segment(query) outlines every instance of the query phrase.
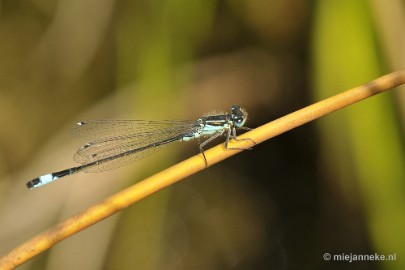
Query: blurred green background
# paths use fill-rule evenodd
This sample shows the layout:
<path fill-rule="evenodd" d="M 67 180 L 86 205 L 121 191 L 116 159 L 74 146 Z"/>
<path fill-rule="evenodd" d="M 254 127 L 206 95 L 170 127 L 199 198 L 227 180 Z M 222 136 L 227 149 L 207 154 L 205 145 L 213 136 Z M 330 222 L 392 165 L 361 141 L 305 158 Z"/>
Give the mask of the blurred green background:
<path fill-rule="evenodd" d="M 195 119 L 207 112 L 228 111 L 231 104 L 239 104 L 249 111 L 248 127 L 255 127 L 322 99 L 405 66 L 405 2 L 400 0 L 314 1 L 295 0 L 243 1 L 184 0 L 92 1 L 19 1 L 7 0 L 0 4 L 0 256 L 42 231 L 126 187 L 198 152 L 197 142 L 172 145 L 153 156 L 118 170 L 95 174 L 82 173 L 36 190 L 26 190 L 24 182 L 43 174 L 73 166 L 72 155 L 82 142 L 69 135 L 69 127 L 79 119 Z M 64 241 L 24 265 L 19 269 L 328 269 L 405 269 L 405 238 L 401 235 L 405 224 L 405 199 L 404 138 L 405 89 L 398 89 L 365 101 L 284 134 L 212 167 L 184 181 L 166 189 Z M 396 254 L 396 261 L 336 262 L 322 259 L 325 254 Z"/>

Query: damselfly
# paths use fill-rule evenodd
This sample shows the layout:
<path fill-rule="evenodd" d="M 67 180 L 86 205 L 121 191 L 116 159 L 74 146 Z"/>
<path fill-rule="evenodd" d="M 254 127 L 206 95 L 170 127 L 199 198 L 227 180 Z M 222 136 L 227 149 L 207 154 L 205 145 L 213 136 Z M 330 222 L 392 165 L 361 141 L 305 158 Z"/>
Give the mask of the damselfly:
<path fill-rule="evenodd" d="M 82 165 L 56 172 L 43 175 L 30 181 L 26 184 L 29 189 L 39 187 L 61 178 L 67 176 L 80 172 L 99 172 L 117 168 L 148 156 L 153 153 L 159 150 L 164 146 L 176 141 L 187 141 L 202 137 L 209 137 L 199 145 L 200 150 L 203 156 L 206 166 L 207 164 L 203 148 L 205 145 L 221 135 L 225 135 L 225 149 L 242 150 L 246 150 L 243 148 L 234 148 L 228 147 L 230 138 L 237 140 L 236 135 L 236 130 L 241 129 L 250 130 L 244 126 L 247 119 L 247 111 L 237 105 L 232 105 L 230 113 L 224 113 L 204 116 L 194 121 L 168 121 L 120 120 L 95 120 L 78 122 L 72 129 L 72 134 L 80 136 L 90 136 L 94 140 L 85 144 L 78 149 L 74 156 L 74 160 Z M 242 140 L 252 140 L 247 138 Z"/>

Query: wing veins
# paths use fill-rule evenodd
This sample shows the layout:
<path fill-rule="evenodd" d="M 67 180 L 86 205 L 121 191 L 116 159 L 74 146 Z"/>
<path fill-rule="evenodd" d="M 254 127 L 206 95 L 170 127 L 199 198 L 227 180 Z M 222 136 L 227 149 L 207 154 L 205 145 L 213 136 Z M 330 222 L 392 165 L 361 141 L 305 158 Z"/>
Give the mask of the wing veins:
<path fill-rule="evenodd" d="M 129 135 L 139 134 L 151 132 L 156 132 L 160 130 L 173 129 L 188 127 L 194 123 L 194 121 L 167 120 L 159 121 L 133 120 L 90 120 L 86 121 L 82 121 L 73 126 L 71 130 L 72 135 L 79 137 L 104 138 L 109 137 Z"/>
<path fill-rule="evenodd" d="M 177 123 L 177 125 L 170 124 L 170 128 L 155 130 L 153 132 L 135 133 L 97 139 L 86 144 L 79 148 L 74 156 L 74 160 L 79 163 L 84 164 L 100 161 L 100 163 L 85 170 L 86 171 L 95 171 L 112 169 L 122 165 L 120 165 L 122 160 L 123 165 L 147 156 L 154 152 L 158 151 L 163 145 L 156 146 L 138 151 L 133 151 L 166 139 L 173 138 L 185 133 L 194 131 L 197 127 L 193 122 L 186 122 L 182 121 Z M 117 163 L 116 165 L 110 165 L 111 168 L 106 169 L 104 163 L 112 164 Z M 131 153 L 127 155 L 121 155 L 127 152 Z M 118 157 L 114 159 L 115 155 Z"/>

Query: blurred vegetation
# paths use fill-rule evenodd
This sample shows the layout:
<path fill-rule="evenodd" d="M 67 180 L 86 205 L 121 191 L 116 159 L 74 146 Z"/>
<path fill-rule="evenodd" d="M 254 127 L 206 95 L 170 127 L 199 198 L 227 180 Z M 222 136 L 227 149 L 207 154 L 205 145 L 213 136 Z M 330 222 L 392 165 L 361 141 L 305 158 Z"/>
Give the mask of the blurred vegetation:
<path fill-rule="evenodd" d="M 67 136 L 69 125 L 81 118 L 192 119 L 212 110 L 228 110 L 232 104 L 240 104 L 249 111 L 248 126 L 254 127 L 290 112 L 404 66 L 405 5 L 403 1 L 329 1 L 278 0 L 260 1 L 219 1 L 207 0 L 185 1 L 110 1 L 7 1 L 0 1 L 0 190 L 0 255 L 54 224 L 146 176 L 198 152 L 197 143 L 179 144 L 124 169 L 98 174 L 81 174 L 37 190 L 26 191 L 23 184 L 30 178 L 69 166 L 77 142 Z M 364 269 L 404 269 L 405 242 L 400 235 L 405 222 L 404 120 L 405 91 L 399 89 L 387 94 L 383 94 L 290 132 L 211 168 L 149 198 L 61 243 L 20 269 Z M 396 254 L 396 262 L 325 262 L 322 256 L 327 252 L 334 254 Z"/>
<path fill-rule="evenodd" d="M 368 232 L 370 244 L 381 254 L 405 254 L 405 242 L 397 234 L 405 225 L 405 199 L 404 195 L 405 163 L 402 132 L 396 116 L 395 101 L 395 93 L 390 93 L 375 99 L 361 103 L 331 117 L 333 121 L 326 119 L 320 121 L 322 144 L 322 155 L 324 162 L 333 162 L 333 171 L 338 177 L 331 175 L 331 171 L 324 172 L 324 180 L 336 182 L 342 187 L 342 195 L 344 200 L 352 210 L 344 216 L 364 214 L 365 228 Z M 372 7 L 368 1 L 348 1 L 332 2 L 324 1 L 318 6 L 316 19 L 318 23 L 314 31 L 314 88 L 317 99 L 329 96 L 353 85 L 358 85 L 372 77 L 377 77 L 384 69 L 383 59 L 384 55 L 379 52 L 375 24 L 372 19 Z M 401 262 L 387 264 L 386 269 L 399 269 L 405 266 Z M 362 241 L 357 236 L 351 242 Z M 346 20 L 341 20 L 343 14 Z"/>

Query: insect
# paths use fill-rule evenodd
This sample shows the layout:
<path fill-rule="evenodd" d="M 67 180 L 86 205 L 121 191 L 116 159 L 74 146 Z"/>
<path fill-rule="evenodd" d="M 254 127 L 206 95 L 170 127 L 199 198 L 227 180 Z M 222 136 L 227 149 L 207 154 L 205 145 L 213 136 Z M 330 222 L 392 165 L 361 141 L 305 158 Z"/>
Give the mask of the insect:
<path fill-rule="evenodd" d="M 55 172 L 46 174 L 32 180 L 26 184 L 29 189 L 39 187 L 59 179 L 82 171 L 87 172 L 99 172 L 114 169 L 125 165 L 148 156 L 165 146 L 173 142 L 188 141 L 198 138 L 208 138 L 198 146 L 207 164 L 203 148 L 206 144 L 218 137 L 223 135 L 226 137 L 225 144 L 225 149 L 230 150 L 246 150 L 241 148 L 232 148 L 228 147 L 229 140 L 232 139 L 236 140 L 236 130 L 241 129 L 250 130 L 244 126 L 247 119 L 247 111 L 236 104 L 231 107 L 230 113 L 226 113 L 204 116 L 192 121 L 169 120 L 161 121 L 129 120 L 94 120 L 78 122 L 72 129 L 72 134 L 80 136 L 90 136 L 96 139 L 85 144 L 78 149 L 74 156 L 74 160 L 82 165 Z M 252 140 L 248 138 L 238 140 Z"/>

